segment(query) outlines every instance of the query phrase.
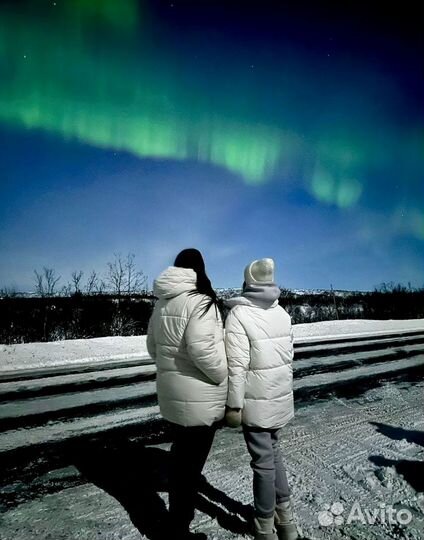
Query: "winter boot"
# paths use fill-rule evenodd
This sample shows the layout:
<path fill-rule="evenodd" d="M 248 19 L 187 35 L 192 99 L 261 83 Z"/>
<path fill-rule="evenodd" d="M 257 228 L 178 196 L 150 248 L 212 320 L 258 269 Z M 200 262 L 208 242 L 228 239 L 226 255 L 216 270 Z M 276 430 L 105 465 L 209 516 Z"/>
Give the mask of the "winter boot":
<path fill-rule="evenodd" d="M 274 525 L 274 519 L 272 516 L 271 518 L 255 517 L 254 520 L 254 539 L 257 540 L 278 540 L 278 539 Z"/>
<path fill-rule="evenodd" d="M 296 525 L 295 523 L 291 505 L 291 500 L 279 503 L 276 507 L 275 512 L 275 525 L 277 532 L 278 540 L 296 540 L 298 536 Z"/>

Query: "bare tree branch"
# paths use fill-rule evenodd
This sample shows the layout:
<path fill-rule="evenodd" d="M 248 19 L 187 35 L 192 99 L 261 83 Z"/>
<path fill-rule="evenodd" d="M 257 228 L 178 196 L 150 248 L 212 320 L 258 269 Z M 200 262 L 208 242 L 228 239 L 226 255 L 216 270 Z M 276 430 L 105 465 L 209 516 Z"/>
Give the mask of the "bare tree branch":
<path fill-rule="evenodd" d="M 106 278 L 106 285 L 110 288 L 111 292 L 120 296 L 125 288 L 125 275 L 126 273 L 124 264 L 125 264 L 120 253 L 114 253 L 114 258 L 113 262 L 108 262 L 107 265 L 108 268 Z"/>
<path fill-rule="evenodd" d="M 61 295 L 66 296 L 70 296 L 72 293 L 72 287 L 71 283 L 68 283 L 62 287 L 61 290 Z"/>
<path fill-rule="evenodd" d="M 18 296 L 18 292 L 17 292 L 15 287 L 11 286 L 11 287 L 6 286 L 0 289 L 0 297 L 7 298 L 13 298 Z"/>
<path fill-rule="evenodd" d="M 95 270 L 92 270 L 92 271 L 89 276 L 85 287 L 85 290 L 87 294 L 91 294 L 96 291 L 97 291 L 99 279 L 97 274 Z"/>
<path fill-rule="evenodd" d="M 42 297 L 46 296 L 45 292 L 43 274 L 40 273 L 36 270 L 34 270 L 35 278 L 35 290 L 36 294 Z"/>
<path fill-rule="evenodd" d="M 83 271 L 79 270 L 81 271 L 73 271 L 71 274 L 72 282 L 74 289 L 74 293 L 80 293 L 81 289 L 80 285 L 83 275 Z"/>
<path fill-rule="evenodd" d="M 49 296 L 54 296 L 56 289 L 57 284 L 62 276 L 57 276 L 55 270 L 51 268 L 48 268 L 44 267 L 44 274 L 46 286 L 47 294 Z"/>
<path fill-rule="evenodd" d="M 133 253 L 129 253 L 126 258 L 124 268 L 125 266 L 125 277 L 126 293 L 129 295 L 135 293 L 140 292 L 144 289 L 146 284 L 147 278 L 141 270 L 137 270 L 135 262 L 135 256 Z"/>
<path fill-rule="evenodd" d="M 43 297 L 49 296 L 53 296 L 57 292 L 56 287 L 61 277 L 56 275 L 56 271 L 51 268 L 43 267 L 43 269 L 40 273 L 34 270 L 35 278 L 35 290 L 37 294 Z"/>

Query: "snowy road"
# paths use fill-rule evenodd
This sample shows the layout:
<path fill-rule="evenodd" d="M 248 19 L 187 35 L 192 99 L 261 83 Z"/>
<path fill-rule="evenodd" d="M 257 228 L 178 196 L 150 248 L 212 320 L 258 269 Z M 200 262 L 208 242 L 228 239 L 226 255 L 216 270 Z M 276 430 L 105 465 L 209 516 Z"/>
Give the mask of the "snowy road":
<path fill-rule="evenodd" d="M 136 362 L 147 355 L 146 336 L 113 336 L 109 337 L 65 340 L 43 343 L 23 343 L 8 345 L 0 345 L 0 375 L 15 370 L 44 368 L 48 370 L 53 367 L 57 368 L 74 366 L 78 369 L 85 365 L 90 369 L 94 364 L 99 365 L 113 358 L 116 362 L 132 360 Z M 394 320 L 372 320 L 355 319 L 351 320 L 326 321 L 314 323 L 297 324 L 293 326 L 295 343 L 333 338 L 338 339 L 351 339 L 356 336 L 363 337 L 368 334 L 374 335 L 415 331 L 424 331 L 424 319 Z"/>
<path fill-rule="evenodd" d="M 331 539 L 379 540 L 398 538 L 416 540 L 424 537 L 424 434 L 423 401 L 424 384 L 420 381 L 400 381 L 381 385 L 352 399 L 334 397 L 305 403 L 297 407 L 296 417 L 284 430 L 282 448 L 292 489 L 296 516 L 305 539 Z M 0 521 L 1 540 L 53 539 L 58 540 L 101 540 L 154 538 L 155 525 L 166 516 L 167 487 L 166 476 L 168 458 L 166 436 L 161 444 L 146 447 L 136 433 L 128 438 L 110 435 L 72 445 L 52 454 L 41 452 L 28 463 L 15 456 L 16 462 L 0 473 L 0 494 L 3 500 Z M 207 533 L 210 539 L 223 540 L 248 538 L 244 535 L 251 498 L 251 475 L 248 458 L 241 432 L 227 429 L 219 430 L 205 470 L 205 480 L 199 500 L 194 527 Z M 383 523 L 381 517 L 382 504 L 411 517 L 411 522 L 406 525 Z M 375 524 L 361 523 L 359 513 L 350 524 L 346 523 L 355 502 L 364 516 L 366 510 L 372 514 L 376 508 L 379 513 Z"/>
<path fill-rule="evenodd" d="M 158 416 L 154 377 L 156 369 L 143 358 L 143 365 L 134 366 L 134 360 L 130 359 L 126 368 L 122 360 L 110 362 L 108 370 L 105 363 L 98 372 L 96 363 L 88 373 L 88 366 L 84 366 L 82 372 L 75 374 L 76 366 L 70 365 L 68 374 L 61 368 L 61 375 L 56 375 L 54 369 L 47 374 L 45 369 L 33 371 L 31 379 L 22 379 L 22 373 L 15 371 L 11 374 L 11 381 L 4 372 L 0 378 L 0 453 L 12 452 L 25 447 L 54 444 L 62 440 L 100 433 L 112 429 L 121 429 L 139 424 Z M 399 336 L 383 335 L 350 338 L 325 338 L 320 341 L 304 342 L 296 345 L 294 368 L 294 381 L 295 399 L 308 400 L 334 392 L 338 395 L 354 395 L 357 391 L 377 383 L 381 379 L 399 378 L 406 374 L 424 374 L 424 333 L 408 332 Z"/>
<path fill-rule="evenodd" d="M 154 401 L 154 367 L 134 356 L 114 358 L 113 367 L 104 356 L 94 364 L 73 362 L 57 371 L 46 365 L 31 367 L 32 379 L 18 370 L 0 375 L 0 422 L 5 430 L 0 435 L 0 540 L 7 540 L 104 540 L 165 540 L 156 530 L 166 518 L 168 453 L 169 446 L 166 424 L 157 421 L 158 411 Z M 395 337 L 387 331 L 376 335 L 307 336 L 297 342 L 294 366 L 296 417 L 284 430 L 282 448 L 292 489 L 296 516 L 304 537 L 310 540 L 377 540 L 394 539 L 417 540 L 424 538 L 424 374 L 423 334 L 405 327 L 403 335 Z M 251 476 L 248 457 L 241 431 L 225 429 L 219 430 L 207 466 L 193 528 L 206 532 L 211 540 L 248 539 L 246 519 L 250 516 Z"/>

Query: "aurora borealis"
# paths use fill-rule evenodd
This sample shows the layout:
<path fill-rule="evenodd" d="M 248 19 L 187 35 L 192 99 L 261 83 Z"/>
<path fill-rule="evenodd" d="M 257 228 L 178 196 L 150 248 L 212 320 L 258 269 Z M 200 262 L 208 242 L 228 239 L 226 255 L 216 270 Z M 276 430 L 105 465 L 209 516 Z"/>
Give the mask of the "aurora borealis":
<path fill-rule="evenodd" d="M 229 98 L 213 107 L 208 101 L 210 96 L 192 92 L 184 75 L 180 77 L 175 74 L 179 61 L 171 51 L 155 51 L 153 39 L 143 18 L 144 12 L 137 0 L 124 0 L 118 4 L 115 0 L 81 0 L 77 2 L 46 2 L 48 9 L 47 18 L 41 17 L 43 2 L 27 3 L 29 21 L 22 17 L 22 12 L 14 7 L 1 20 L 1 49 L 12 65 L 14 73 L 2 88 L 0 117 L 4 122 L 30 129 L 40 129 L 100 147 L 128 151 L 142 157 L 178 159 L 195 159 L 223 166 L 242 175 L 249 182 L 260 182 L 274 170 L 282 150 L 283 136 L 276 127 L 248 123 L 225 112 L 236 108 Z M 99 46 L 102 40 L 109 40 L 106 47 Z"/>
<path fill-rule="evenodd" d="M 115 251 L 133 250 L 151 278 L 182 246 L 197 245 L 211 260 L 211 273 L 219 286 L 236 285 L 241 268 L 251 257 L 272 256 L 285 268 L 281 278 L 290 286 L 310 287 L 369 288 L 384 280 L 424 284 L 424 132 L 421 6 L 406 2 L 403 11 L 324 2 L 301 1 L 296 8 L 284 2 L 91 0 L 21 0 L 0 2 L 0 137 L 5 154 L 3 161 L 0 246 L 2 283 L 28 289 L 35 265 L 57 266 L 61 273 L 94 266 Z"/>

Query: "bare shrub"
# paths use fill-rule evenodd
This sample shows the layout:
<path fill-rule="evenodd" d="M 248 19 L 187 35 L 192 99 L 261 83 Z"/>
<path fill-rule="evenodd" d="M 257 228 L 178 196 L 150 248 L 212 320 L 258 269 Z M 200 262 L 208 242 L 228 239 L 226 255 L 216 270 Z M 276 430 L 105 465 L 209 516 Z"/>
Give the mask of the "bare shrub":
<path fill-rule="evenodd" d="M 125 282 L 126 294 L 129 295 L 135 293 L 145 292 L 147 278 L 142 271 L 138 270 L 135 263 L 135 255 L 129 252 L 124 263 L 125 275 Z"/>
<path fill-rule="evenodd" d="M 125 277 L 126 275 L 125 264 L 120 253 L 115 253 L 113 262 L 107 262 L 106 284 L 111 292 L 119 297 L 125 289 Z"/>
<path fill-rule="evenodd" d="M 81 282 L 83 275 L 83 271 L 79 270 L 81 271 L 73 271 L 71 274 L 72 283 L 73 287 L 73 292 L 76 293 L 81 293 Z"/>
<path fill-rule="evenodd" d="M 43 267 L 41 273 L 34 269 L 35 279 L 35 291 L 39 296 L 44 297 L 51 297 L 55 295 L 57 291 L 56 287 L 62 276 L 57 276 L 56 272 L 53 268 Z"/>

